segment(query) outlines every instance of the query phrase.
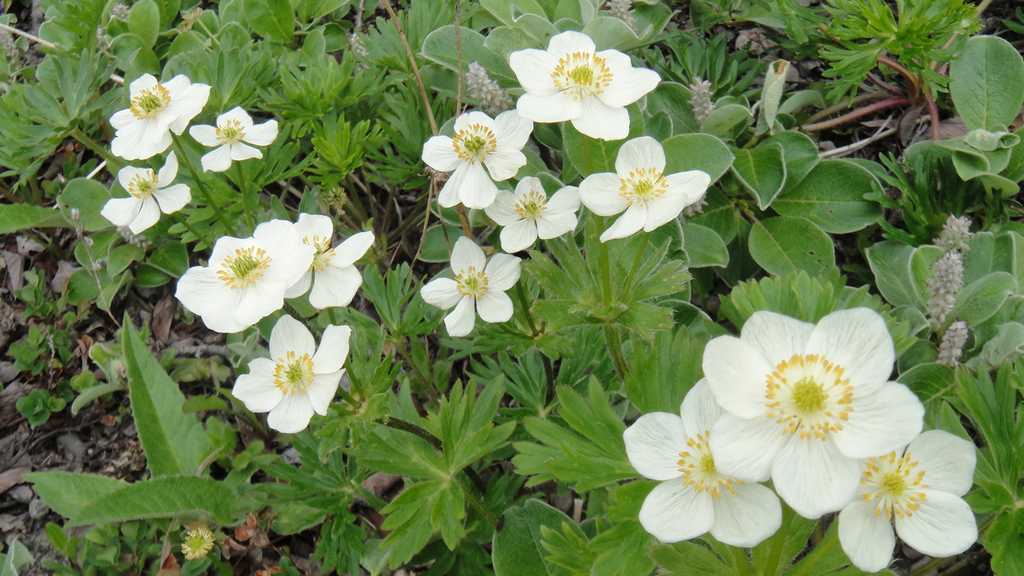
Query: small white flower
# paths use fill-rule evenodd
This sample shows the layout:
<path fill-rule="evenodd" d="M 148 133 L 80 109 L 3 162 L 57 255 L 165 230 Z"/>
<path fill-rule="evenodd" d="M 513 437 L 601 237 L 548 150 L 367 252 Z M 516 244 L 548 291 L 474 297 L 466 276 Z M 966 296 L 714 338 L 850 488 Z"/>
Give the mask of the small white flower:
<path fill-rule="evenodd" d="M 528 49 L 510 53 L 509 63 L 525 93 L 517 100 L 517 109 L 520 115 L 533 121 L 545 123 L 570 121 L 579 132 L 593 138 L 616 140 L 625 138 L 629 132 L 629 116 L 625 106 L 635 102 L 655 88 L 660 81 L 659 75 L 651 70 L 632 67 L 629 56 L 615 50 L 596 51 L 595 43 L 584 33 L 568 31 L 551 37 L 547 50 Z"/>
<path fill-rule="evenodd" d="M 460 203 L 469 208 L 485 209 L 494 201 L 497 189 L 494 182 L 510 179 L 528 162 L 522 151 L 532 131 L 533 123 L 521 117 L 514 111 L 507 111 L 500 114 L 493 120 L 483 112 L 474 111 L 460 115 L 454 122 L 454 137 L 441 135 L 432 137 L 423 145 L 422 160 L 437 172 L 452 172 L 437 198 L 442 207 L 452 207 Z"/>
<path fill-rule="evenodd" d="M 171 133 L 179 135 L 183 133 L 191 120 L 201 112 L 209 97 L 210 86 L 203 84 L 193 84 L 185 75 L 178 75 L 165 83 L 161 83 L 151 74 L 143 74 L 129 85 L 131 104 L 129 108 L 118 111 L 110 119 L 110 124 L 116 131 L 111 147 L 112 153 L 129 161 L 149 158 L 166 150 L 172 144 Z"/>
<path fill-rule="evenodd" d="M 309 268 L 314 258 L 314 248 L 304 243 L 292 223 L 284 220 L 272 220 L 259 224 L 250 238 L 221 237 L 216 242 L 207 266 L 191 267 L 179 280 L 175 295 L 187 309 L 201 317 L 208 328 L 216 332 L 231 333 L 241 331 L 282 307 L 287 289 L 296 283 Z"/>
<path fill-rule="evenodd" d="M 894 345 L 882 317 L 868 308 L 857 308 L 832 312 L 814 325 L 768 311 L 755 312 L 742 327 L 741 337 L 721 336 L 709 341 L 703 356 L 703 371 L 719 404 L 727 412 L 711 431 L 710 444 L 720 471 L 748 481 L 762 481 L 771 477 L 777 494 L 802 516 L 812 519 L 844 507 L 856 493 L 862 458 L 880 456 L 910 442 L 922 429 L 924 407 L 906 386 L 888 380 L 894 365 Z"/>
<path fill-rule="evenodd" d="M 278 122 L 272 119 L 260 124 L 254 124 L 249 114 L 240 107 L 236 107 L 218 116 L 216 122 L 216 127 L 208 125 L 197 125 L 190 128 L 189 133 L 196 141 L 207 147 L 216 148 L 202 156 L 201 163 L 204 171 L 222 172 L 227 170 L 233 161 L 241 161 L 253 158 L 262 158 L 262 152 L 253 146 L 269 146 L 278 135 Z"/>
<path fill-rule="evenodd" d="M 467 336 L 473 329 L 476 313 L 484 322 L 497 323 L 508 321 L 513 313 L 513 303 L 506 293 L 518 280 L 520 275 L 520 259 L 507 254 L 495 254 L 488 262 L 480 247 L 466 237 L 460 237 L 454 245 L 450 263 L 456 279 L 436 278 L 421 288 L 421 295 L 426 302 L 441 309 L 455 309 L 444 318 L 449 335 L 455 337 Z"/>
<path fill-rule="evenodd" d="M 362 276 L 354 264 L 358 260 L 366 253 L 373 244 L 374 236 L 371 231 L 361 232 L 350 237 L 336 247 L 332 247 L 333 227 L 330 217 L 320 215 L 313 215 L 302 213 L 299 217 L 295 227 L 303 242 L 316 250 L 310 267 L 295 284 L 290 287 L 285 296 L 289 298 L 295 298 L 304 294 L 312 288 L 309 295 L 310 304 L 318 309 L 348 306 L 362 283 Z"/>
<path fill-rule="evenodd" d="M 538 237 L 545 240 L 555 238 L 575 229 L 577 224 L 576 212 L 579 208 L 580 202 L 578 189 L 574 187 L 564 187 L 548 198 L 540 180 L 535 177 L 526 177 L 519 181 L 514 192 L 500 191 L 493 204 L 485 209 L 486 214 L 503 228 L 500 234 L 502 248 L 505 252 L 512 253 L 526 249 L 533 245 Z"/>
<path fill-rule="evenodd" d="M 946 432 L 933 430 L 921 434 L 906 448 L 866 461 L 857 499 L 843 508 L 838 517 L 840 543 L 852 563 L 859 569 L 870 572 L 882 570 L 891 562 L 895 543 L 892 525 L 901 539 L 917 551 L 932 557 L 949 557 L 965 552 L 978 538 L 975 516 L 970 507 L 962 498 L 971 488 L 976 461 L 974 444 Z"/>
<path fill-rule="evenodd" d="M 178 211 L 190 201 L 191 197 L 189 187 L 183 184 L 172 184 L 177 174 L 178 165 L 175 153 L 171 152 L 158 173 L 151 169 L 127 166 L 119 170 L 117 177 L 120 184 L 131 196 L 124 198 L 111 198 L 105 204 L 100 214 L 113 224 L 120 227 L 127 226 L 133 234 L 139 234 L 155 224 L 159 219 L 161 212 L 168 214 Z"/>
<path fill-rule="evenodd" d="M 663 148 L 657 140 L 645 136 L 626 141 L 618 152 L 615 165 L 616 173 L 599 173 L 588 176 L 580 185 L 580 197 L 583 204 L 591 211 L 601 216 L 610 216 L 625 212 L 599 237 L 602 242 L 627 237 L 641 230 L 649 232 L 675 219 L 687 207 L 697 202 L 704 196 L 710 183 L 710 176 L 703 171 L 694 170 L 664 175 L 666 161 Z"/>
<path fill-rule="evenodd" d="M 231 393 L 243 402 L 250 411 L 260 413 L 269 411 L 268 424 L 271 428 L 284 433 L 295 433 L 306 429 L 313 414 L 326 415 L 330 404 L 334 397 L 344 370 L 343 366 L 348 353 L 351 330 L 348 326 L 331 325 L 326 328 L 317 349 L 313 336 L 303 324 L 288 315 L 284 315 L 276 323 L 272 331 L 269 343 L 271 358 L 256 358 L 249 363 L 249 373 L 238 377 Z"/>
<path fill-rule="evenodd" d="M 757 483 L 747 483 L 722 473 L 718 470 L 708 442 L 709 432 L 722 413 L 707 385 L 702 378 L 685 397 L 680 409 L 681 416 L 662 412 L 645 413 L 623 433 L 629 463 L 644 477 L 661 482 L 647 496 L 640 510 L 639 519 L 645 529 L 661 541 L 671 543 L 694 538 L 708 532 L 721 542 L 738 547 L 754 547 L 775 532 L 781 525 L 781 506 L 777 497 L 771 490 Z"/>

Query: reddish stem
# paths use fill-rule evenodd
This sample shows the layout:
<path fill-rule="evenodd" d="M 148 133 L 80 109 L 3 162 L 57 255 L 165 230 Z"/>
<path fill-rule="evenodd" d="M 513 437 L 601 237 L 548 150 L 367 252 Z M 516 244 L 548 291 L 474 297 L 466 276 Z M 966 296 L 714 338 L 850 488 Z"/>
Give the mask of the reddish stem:
<path fill-rule="evenodd" d="M 800 128 L 806 132 L 815 132 L 835 127 L 875 113 L 884 110 L 906 105 L 911 103 L 910 99 L 903 97 L 894 97 L 884 99 L 866 106 L 856 109 L 848 113 L 832 119 L 805 125 Z"/>

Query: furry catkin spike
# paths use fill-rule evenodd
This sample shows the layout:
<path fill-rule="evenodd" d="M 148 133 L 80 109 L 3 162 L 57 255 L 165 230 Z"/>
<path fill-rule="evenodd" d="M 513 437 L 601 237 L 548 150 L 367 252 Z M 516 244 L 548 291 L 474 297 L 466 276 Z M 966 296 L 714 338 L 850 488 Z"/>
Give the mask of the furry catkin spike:
<path fill-rule="evenodd" d="M 932 266 L 932 274 L 927 283 L 929 297 L 927 308 L 932 324 L 937 327 L 944 325 L 956 302 L 956 297 L 964 283 L 964 267 L 962 254 L 957 251 L 948 251 Z"/>
<path fill-rule="evenodd" d="M 971 220 L 965 216 L 958 217 L 950 215 L 947 219 L 939 236 L 935 241 L 936 245 L 948 251 L 958 251 L 962 253 L 967 252 L 969 248 L 968 243 L 973 234 L 970 232 Z"/>
<path fill-rule="evenodd" d="M 635 18 L 632 11 L 632 0 L 608 0 L 606 7 L 607 11 L 613 16 L 618 18 L 626 23 L 631 28 L 635 28 Z"/>
<path fill-rule="evenodd" d="M 697 77 L 690 85 L 689 88 L 692 94 L 691 99 L 691 107 L 698 122 L 701 123 L 711 114 L 714 109 L 712 84 L 708 81 Z"/>
<path fill-rule="evenodd" d="M 465 79 L 467 92 L 470 97 L 479 103 L 481 109 L 492 116 L 508 109 L 513 105 L 511 99 L 495 80 L 490 77 L 485 68 L 476 62 L 469 63 Z"/>
<path fill-rule="evenodd" d="M 968 336 L 968 330 L 966 322 L 962 321 L 957 321 L 950 325 L 944 334 L 939 346 L 937 359 L 937 363 L 952 367 L 959 364 Z"/>

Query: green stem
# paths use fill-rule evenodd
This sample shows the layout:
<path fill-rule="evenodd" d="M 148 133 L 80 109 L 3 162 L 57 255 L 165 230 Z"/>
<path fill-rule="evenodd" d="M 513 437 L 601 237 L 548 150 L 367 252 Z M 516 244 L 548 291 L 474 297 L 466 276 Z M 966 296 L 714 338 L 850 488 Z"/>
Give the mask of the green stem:
<path fill-rule="evenodd" d="M 744 549 L 739 547 L 729 546 L 732 554 L 736 576 L 748 576 L 751 572 L 751 563 Z"/>
<path fill-rule="evenodd" d="M 643 253 L 649 243 L 649 238 L 650 234 L 642 234 L 639 242 L 633 255 L 633 262 L 630 270 L 623 285 L 626 292 L 632 295 L 633 289 L 633 283 L 635 280 L 635 276 L 638 271 L 643 260 Z"/>
<path fill-rule="evenodd" d="M 108 149 L 93 139 L 80 129 L 76 127 L 71 129 L 70 136 L 92 152 L 103 159 L 107 164 L 111 172 L 115 172 L 125 164 L 107 150 Z"/>
<path fill-rule="evenodd" d="M 258 203 L 258 198 L 250 189 L 249 184 L 246 178 L 243 166 L 244 161 L 240 161 L 235 163 L 238 182 L 238 187 L 243 199 L 243 204 L 251 227 L 254 229 L 256 225 L 256 211 Z"/>
<path fill-rule="evenodd" d="M 516 283 L 513 293 L 518 301 L 526 319 L 528 325 L 531 332 L 531 337 L 536 337 L 539 333 L 531 313 L 529 303 L 522 280 Z"/>
<path fill-rule="evenodd" d="M 624 356 L 622 348 L 622 341 L 618 332 L 614 326 L 610 324 L 604 324 L 604 330 L 606 339 L 613 362 L 620 377 L 624 382 L 628 369 Z"/>
<path fill-rule="evenodd" d="M 776 576 L 778 573 L 779 564 L 781 560 L 782 553 L 786 539 L 788 527 L 794 513 L 787 508 L 784 507 L 782 523 L 778 531 L 773 538 L 772 545 L 764 567 L 764 571 L 762 576 Z"/>
<path fill-rule="evenodd" d="M 199 173 L 195 168 L 182 142 L 180 137 L 172 132 L 172 139 L 177 152 L 178 159 L 186 168 L 192 177 L 197 189 L 202 193 L 203 199 L 214 211 L 215 215 L 225 227 L 229 233 L 237 233 L 234 227 L 227 219 L 226 215 L 223 210 L 215 200 L 206 187 Z"/>
<path fill-rule="evenodd" d="M 612 299 L 612 294 L 608 248 L 606 244 L 597 239 L 599 247 L 598 261 L 602 295 L 602 302 L 607 305 L 611 303 Z"/>

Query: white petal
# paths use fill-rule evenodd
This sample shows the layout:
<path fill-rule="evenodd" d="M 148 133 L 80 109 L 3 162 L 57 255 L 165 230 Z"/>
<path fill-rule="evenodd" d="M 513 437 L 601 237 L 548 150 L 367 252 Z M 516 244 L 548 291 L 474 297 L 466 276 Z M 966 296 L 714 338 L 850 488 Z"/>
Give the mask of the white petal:
<path fill-rule="evenodd" d="M 195 125 L 189 128 L 189 133 L 191 137 L 204 146 L 209 147 L 215 147 L 220 145 L 220 143 L 216 136 L 216 127 L 209 125 Z"/>
<path fill-rule="evenodd" d="M 654 480 L 663 481 L 681 478 L 681 472 L 678 463 L 680 452 L 687 447 L 687 431 L 681 418 L 677 415 L 664 412 L 651 412 L 641 416 L 624 431 L 623 436 L 627 457 L 635 470 L 644 477 Z"/>
<path fill-rule="evenodd" d="M 666 161 L 663 147 L 655 138 L 644 136 L 629 140 L 622 145 L 617 154 L 615 165 L 616 172 L 621 178 L 629 175 L 631 171 L 641 169 L 653 169 L 660 173 L 664 171 Z"/>
<path fill-rule="evenodd" d="M 271 264 L 264 278 L 267 284 L 281 284 L 273 287 L 280 288 L 282 296 L 285 290 L 296 282 L 311 266 L 314 254 L 314 248 L 304 242 L 295 229 L 293 224 L 286 220 L 275 219 L 259 224 L 254 232 L 253 238 L 257 241 L 258 245 L 265 250 L 271 258 Z"/>
<path fill-rule="evenodd" d="M 205 154 L 201 158 L 201 164 L 204 171 L 223 172 L 230 168 L 231 162 L 231 145 L 222 145 Z"/>
<path fill-rule="evenodd" d="M 469 208 L 483 209 L 492 204 L 497 193 L 497 187 L 480 163 L 467 164 L 462 174 L 461 182 L 458 183 L 457 191 L 458 197 L 462 204 Z M 460 174 L 457 170 L 455 174 Z"/>
<path fill-rule="evenodd" d="M 579 209 L 581 202 L 579 188 L 572 186 L 567 186 L 560 189 L 553 194 L 548 201 L 546 208 L 548 210 L 560 212 L 574 212 Z"/>
<path fill-rule="evenodd" d="M 455 274 L 461 274 L 471 268 L 479 271 L 484 270 L 486 263 L 486 258 L 482 249 L 470 239 L 464 236 L 460 236 L 456 241 L 450 259 L 450 265 Z"/>
<path fill-rule="evenodd" d="M 455 121 L 453 127 L 456 132 L 474 124 L 478 124 L 490 129 L 493 131 L 495 127 L 493 119 L 488 115 L 480 111 L 472 111 L 461 114 Z"/>
<path fill-rule="evenodd" d="M 268 146 L 275 140 L 278 134 L 278 125 L 277 121 L 272 119 L 262 123 L 253 125 L 245 131 L 244 141 L 257 146 Z"/>
<path fill-rule="evenodd" d="M 751 315 L 744 324 L 741 331 L 741 339 L 756 348 L 772 367 L 784 361 L 789 359 L 794 355 L 803 354 L 807 343 L 814 328 L 813 324 L 800 321 L 784 315 L 768 311 L 758 311 Z"/>
<path fill-rule="evenodd" d="M 284 304 L 284 292 L 286 286 L 275 283 L 266 282 L 255 284 L 245 288 L 232 290 L 240 295 L 234 314 L 238 321 L 247 327 L 282 308 Z"/>
<path fill-rule="evenodd" d="M 300 213 L 297 221 L 294 225 L 296 231 L 303 239 L 322 238 L 326 238 L 329 242 L 333 236 L 333 224 L 331 218 L 327 216 L 316 214 Z"/>
<path fill-rule="evenodd" d="M 782 511 L 778 497 L 769 489 L 762 485 L 754 483 L 742 483 L 734 486 L 734 492 L 723 491 L 714 503 L 714 523 L 710 531 L 717 540 L 728 545 L 746 548 L 752 548 L 776 532 L 781 525 Z"/>
<path fill-rule="evenodd" d="M 645 231 L 651 231 L 673 220 L 687 207 L 701 199 L 705 194 L 710 183 L 709 175 L 701 171 L 688 171 L 667 176 L 668 188 L 663 196 L 654 200 L 648 204 L 648 219 L 645 225 Z"/>
<path fill-rule="evenodd" d="M 146 73 L 133 80 L 129 85 L 129 93 L 132 98 L 144 91 L 153 88 L 158 82 L 157 78 L 152 75 L 153 74 Z"/>
<path fill-rule="evenodd" d="M 160 189 L 168 186 L 172 183 L 176 176 L 178 171 L 178 162 L 175 151 L 171 151 L 167 156 L 164 164 L 160 169 L 157 176 L 157 184 Z"/>
<path fill-rule="evenodd" d="M 643 231 L 650 232 L 676 219 L 688 204 L 683 201 L 680 196 L 676 195 L 667 194 L 662 197 L 648 203 L 646 207 L 646 218 L 643 225 Z"/>
<path fill-rule="evenodd" d="M 722 410 L 711 391 L 706 379 L 701 378 L 690 390 L 684 398 L 680 410 L 681 416 L 688 436 L 697 436 L 705 432 L 709 432 L 722 414 Z"/>
<path fill-rule="evenodd" d="M 860 500 L 855 500 L 845 507 L 838 515 L 838 534 L 842 549 L 850 560 L 858 569 L 868 572 L 877 572 L 888 566 L 892 559 L 895 543 L 895 538 L 891 521 L 887 518 L 875 514 L 874 504 Z"/>
<path fill-rule="evenodd" d="M 243 143 L 237 143 L 229 145 L 231 159 L 235 161 L 242 161 L 250 159 L 257 159 L 262 158 L 262 152 L 256 148 Z"/>
<path fill-rule="evenodd" d="M 341 370 L 349 351 L 349 343 L 352 332 L 350 326 L 329 325 L 322 335 L 320 344 L 313 358 L 313 368 L 315 374 L 331 374 Z"/>
<path fill-rule="evenodd" d="M 772 464 L 777 454 L 789 438 L 782 427 L 774 420 L 764 417 L 749 419 L 738 418 L 728 413 L 724 413 L 715 424 L 709 437 L 710 447 L 718 470 L 723 474 L 752 482 L 764 481 L 770 477 Z"/>
<path fill-rule="evenodd" d="M 489 290 L 505 291 L 511 288 L 519 279 L 521 270 L 521 259 L 517 257 L 506 254 L 495 254 L 488 262 L 485 268 L 485 272 L 488 278 Z"/>
<path fill-rule="evenodd" d="M 772 478 L 776 493 L 798 513 L 806 518 L 815 519 L 827 513 L 837 511 L 850 502 L 856 492 L 861 473 L 860 461 L 845 457 L 830 439 L 821 440 L 814 438 L 803 440 L 794 434 L 777 454 L 772 467 Z"/>
<path fill-rule="evenodd" d="M 894 365 L 895 357 L 893 343 L 884 321 L 878 313 L 866 308 L 855 308 L 831 313 L 819 321 L 808 342 L 806 353 L 823 355 L 829 360 L 842 366 L 857 395 L 869 394 L 886 383 Z"/>
<path fill-rule="evenodd" d="M 484 159 L 484 163 L 491 177 L 495 181 L 502 181 L 514 177 L 521 167 L 525 166 L 527 162 L 525 155 L 519 150 L 508 146 L 499 145 L 494 152 L 490 154 Z"/>
<path fill-rule="evenodd" d="M 720 336 L 713 339 L 706 345 L 703 357 L 703 371 L 718 402 L 724 409 L 742 418 L 752 418 L 762 415 L 765 410 L 765 389 L 768 376 L 772 368 L 757 349 L 739 338 L 731 336 Z"/>
<path fill-rule="evenodd" d="M 920 433 L 923 423 L 924 407 L 915 395 L 906 386 L 896 383 L 888 383 L 875 393 L 868 396 L 855 397 L 848 421 L 844 423 L 843 428 L 833 436 L 835 443 L 844 454 L 852 458 L 863 458 L 879 456 L 905 446 Z"/>
<path fill-rule="evenodd" d="M 154 196 L 159 205 L 159 209 L 166 214 L 174 213 L 184 207 L 190 202 L 191 198 L 190 190 L 188 186 L 184 184 L 175 184 L 155 191 Z"/>
<path fill-rule="evenodd" d="M 331 265 L 337 267 L 346 267 L 350 266 L 363 257 L 372 246 L 375 240 L 375 237 L 372 231 L 364 231 L 352 235 L 335 248 L 335 255 L 331 261 Z"/>
<path fill-rule="evenodd" d="M 475 324 L 475 302 L 473 298 L 468 296 L 464 296 L 450 313 L 444 318 L 444 322 L 449 335 L 453 337 L 462 337 L 471 333 Z"/>
<path fill-rule="evenodd" d="M 612 66 L 613 81 L 600 93 L 599 97 L 603 102 L 610 106 L 624 107 L 635 102 L 656 88 L 661 79 L 657 72 L 648 69 L 632 67 L 628 57 L 620 52 L 613 50 L 598 52 L 598 56 L 605 57 Z M 612 53 L 616 53 L 618 57 L 612 57 Z"/>
<path fill-rule="evenodd" d="M 146 198 L 139 203 L 139 211 L 135 218 L 130 222 L 128 227 L 133 234 L 139 234 L 146 230 L 158 222 L 160 215 L 160 211 L 159 206 L 153 198 Z"/>
<path fill-rule="evenodd" d="M 176 286 L 175 297 L 190 311 L 200 316 L 208 329 L 221 333 L 234 333 L 248 327 L 236 317 L 240 294 L 236 291 L 228 288 L 218 279 L 215 269 L 211 267 L 192 267 L 180 278 Z"/>
<path fill-rule="evenodd" d="M 342 369 L 332 373 L 315 375 L 313 382 L 307 391 L 307 395 L 310 403 L 315 413 L 321 415 L 326 415 L 330 405 L 334 398 L 343 372 Z"/>
<path fill-rule="evenodd" d="M 516 222 L 521 221 L 521 219 L 515 211 L 515 197 L 512 192 L 505 190 L 501 190 L 497 194 L 493 203 L 484 210 L 487 216 L 501 226 L 508 226 Z"/>
<path fill-rule="evenodd" d="M 644 223 L 647 218 L 647 209 L 643 206 L 635 204 L 628 207 L 624 213 L 616 219 L 612 225 L 601 234 L 600 239 L 601 242 L 606 242 L 610 240 L 625 238 L 643 229 Z"/>
<path fill-rule="evenodd" d="M 925 471 L 925 482 L 929 488 L 951 493 L 958 496 L 964 496 L 973 485 L 973 479 L 976 463 L 976 449 L 973 443 L 942 430 L 931 430 L 922 433 L 910 443 L 906 450 L 919 464 L 919 469 Z"/>
<path fill-rule="evenodd" d="M 117 131 L 114 138 L 111 142 L 111 152 L 116 155 L 127 160 L 140 160 L 149 158 L 166 150 L 172 143 L 170 132 L 166 128 L 149 121 L 136 121 Z"/>
<path fill-rule="evenodd" d="M 458 304 L 462 296 L 458 290 L 456 281 L 449 278 L 437 278 L 423 286 L 420 292 L 421 296 L 425 302 L 439 308 L 446 310 Z"/>
<path fill-rule="evenodd" d="M 110 117 L 109 122 L 112 128 L 118 131 L 137 121 L 135 118 L 130 109 L 123 109 L 116 112 Z"/>
<path fill-rule="evenodd" d="M 626 138 L 629 132 L 629 114 L 625 108 L 608 106 L 595 97 L 587 97 L 581 103 L 580 114 L 571 120 L 573 125 L 580 133 L 593 138 L 611 141 Z"/>
<path fill-rule="evenodd" d="M 458 205 L 461 201 L 459 194 L 459 190 L 466 173 L 471 165 L 460 161 L 454 170 L 445 182 L 438 196 L 438 202 L 441 207 L 449 208 Z"/>
<path fill-rule="evenodd" d="M 167 114 L 174 118 L 168 126 L 171 131 L 178 135 L 183 133 L 191 120 L 201 112 L 208 100 L 211 87 L 205 84 L 195 83 L 172 95 L 172 102 L 167 110 Z M 171 84 L 175 79 L 166 84 Z"/>
<path fill-rule="evenodd" d="M 697 492 L 679 480 L 670 480 L 657 485 L 644 501 L 639 514 L 639 520 L 645 530 L 662 542 L 671 543 L 691 539 L 708 532 L 714 524 L 714 511 L 711 497 L 703 492 Z"/>
<path fill-rule="evenodd" d="M 300 278 L 299 280 L 286 290 L 285 295 L 286 298 L 296 298 L 301 296 L 307 292 L 312 284 L 313 274 L 311 270 L 307 270 Z"/>
<path fill-rule="evenodd" d="M 447 136 L 440 135 L 431 137 L 423 146 L 422 155 L 422 160 L 433 169 L 442 172 L 450 172 L 455 170 L 459 163 L 459 159 L 456 153 L 452 139 Z"/>
<path fill-rule="evenodd" d="M 296 433 L 305 429 L 308 425 L 314 411 L 308 395 L 302 394 L 291 394 L 284 396 L 282 400 L 270 413 L 268 417 L 268 425 L 273 429 L 283 433 Z"/>
<path fill-rule="evenodd" d="M 505 147 L 519 150 L 523 148 L 528 140 L 533 128 L 533 122 L 521 116 L 514 110 L 509 110 L 499 114 L 494 120 L 497 141 L 499 149 Z"/>
<path fill-rule="evenodd" d="M 324 309 L 332 307 L 344 307 L 349 305 L 362 284 L 362 277 L 360 271 L 353 266 L 340 268 L 332 265 L 314 273 L 313 285 L 309 297 L 310 304 L 317 309 Z"/>
<path fill-rule="evenodd" d="M 250 115 L 242 108 L 238 106 L 237 106 L 218 116 L 216 122 L 219 127 L 222 127 L 231 122 L 236 122 L 240 125 L 242 129 L 246 131 L 253 126 L 253 121 Z"/>
<path fill-rule="evenodd" d="M 274 362 L 266 358 L 257 358 L 249 362 L 249 372 L 238 377 L 232 390 L 232 395 L 241 400 L 251 412 L 268 412 L 281 401 L 283 394 L 274 381 Z"/>
<path fill-rule="evenodd" d="M 578 117 L 582 113 L 583 107 L 581 103 L 566 93 L 558 92 L 548 95 L 525 93 L 517 99 L 516 110 L 521 116 L 535 122 L 548 123 L 568 121 Z"/>
<path fill-rule="evenodd" d="M 904 542 L 922 554 L 939 558 L 953 556 L 964 552 L 976 542 L 978 535 L 975 517 L 969 505 L 960 497 L 937 490 L 924 490 L 925 498 L 918 510 L 908 517 L 896 517 L 895 522 L 897 533 Z"/>
<path fill-rule="evenodd" d="M 553 56 L 546 51 L 535 49 L 525 49 L 512 52 L 509 56 L 509 64 L 516 76 L 517 80 L 526 92 L 544 95 L 553 94 L 556 90 L 551 75 L 552 69 L 556 66 L 558 58 Z"/>
<path fill-rule="evenodd" d="M 121 227 L 126 226 L 135 219 L 141 208 L 141 201 L 130 196 L 125 198 L 110 198 L 104 205 L 101 211 L 101 215 L 110 222 L 116 226 Z"/>
<path fill-rule="evenodd" d="M 526 249 L 533 245 L 537 238 L 538 234 L 538 226 L 532 221 L 524 220 L 520 220 L 506 226 L 501 230 L 500 237 L 501 245 L 503 250 L 508 253 L 515 253 Z"/>
<path fill-rule="evenodd" d="M 596 49 L 594 42 L 590 37 L 583 33 L 575 31 L 566 31 L 553 36 L 549 41 L 547 51 L 557 59 L 568 53 L 577 52 L 593 53 Z"/>
<path fill-rule="evenodd" d="M 550 212 L 546 211 L 541 217 L 536 220 L 537 233 L 540 238 L 545 240 L 555 238 L 572 231 L 576 228 L 578 221 L 575 212 Z"/>
<path fill-rule="evenodd" d="M 275 324 L 272 330 L 269 343 L 271 357 L 276 360 L 285 357 L 288 352 L 292 352 L 298 355 L 308 354 L 312 356 L 316 351 L 314 337 L 306 327 L 301 322 L 287 314 L 280 317 Z"/>
<path fill-rule="evenodd" d="M 620 193 L 621 181 L 618 175 L 613 173 L 597 173 L 586 177 L 579 186 L 579 194 L 581 202 L 590 211 L 601 216 L 610 216 L 621 213 L 629 205 Z"/>
<path fill-rule="evenodd" d="M 489 323 L 499 323 L 508 321 L 512 316 L 514 310 L 512 301 L 508 295 L 504 292 L 492 289 L 476 301 L 476 306 L 477 312 L 482 320 Z"/>

